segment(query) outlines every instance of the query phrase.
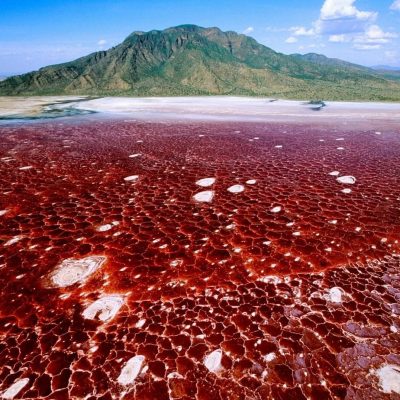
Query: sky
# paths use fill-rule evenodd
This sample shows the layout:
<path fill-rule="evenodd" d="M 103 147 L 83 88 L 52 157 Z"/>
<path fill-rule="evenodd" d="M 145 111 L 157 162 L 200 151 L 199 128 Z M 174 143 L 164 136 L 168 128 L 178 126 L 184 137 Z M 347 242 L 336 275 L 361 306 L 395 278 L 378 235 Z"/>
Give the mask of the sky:
<path fill-rule="evenodd" d="M 216 26 L 224 30 L 231 30 L 251 36 L 263 44 L 285 54 L 314 52 L 368 66 L 379 65 L 400 66 L 400 0 L 184 0 L 0 0 L 0 76 L 24 73 L 48 65 L 72 60 L 95 51 L 104 50 L 116 45 L 132 32 L 166 28 L 183 24 L 195 24 L 206 27 Z"/>

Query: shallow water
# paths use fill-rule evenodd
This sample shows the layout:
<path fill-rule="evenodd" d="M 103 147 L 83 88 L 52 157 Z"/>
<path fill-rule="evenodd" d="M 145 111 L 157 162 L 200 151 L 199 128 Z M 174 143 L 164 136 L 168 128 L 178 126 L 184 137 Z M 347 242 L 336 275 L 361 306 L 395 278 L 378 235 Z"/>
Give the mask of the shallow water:
<path fill-rule="evenodd" d="M 0 393 L 19 390 L 17 398 L 90 399 L 201 399 L 396 399 L 386 391 L 398 387 L 381 376 L 387 370 L 396 379 L 395 365 L 400 365 L 400 211 L 400 127 L 391 121 L 362 124 L 207 122 L 144 122 L 86 116 L 77 122 L 74 118 L 1 126 L 0 152 Z M 214 195 L 205 202 L 196 201 L 195 194 L 210 190 Z M 239 184 L 242 190 L 227 190 Z M 338 138 L 344 150 L 338 151 Z M 64 269 L 73 266 L 68 275 Z"/>

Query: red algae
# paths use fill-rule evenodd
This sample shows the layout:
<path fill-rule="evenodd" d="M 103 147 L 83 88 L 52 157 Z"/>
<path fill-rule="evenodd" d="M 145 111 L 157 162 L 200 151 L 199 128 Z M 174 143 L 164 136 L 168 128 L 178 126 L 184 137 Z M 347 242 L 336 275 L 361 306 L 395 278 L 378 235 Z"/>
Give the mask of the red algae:
<path fill-rule="evenodd" d="M 213 122 L 157 123 L 104 120 L 92 122 L 57 122 L 1 126 L 0 155 L 0 397 L 24 399 L 197 399 L 201 400 L 328 399 L 400 399 L 398 379 L 400 372 L 400 129 L 392 126 L 277 123 Z M 338 139 L 346 145 L 338 152 Z"/>

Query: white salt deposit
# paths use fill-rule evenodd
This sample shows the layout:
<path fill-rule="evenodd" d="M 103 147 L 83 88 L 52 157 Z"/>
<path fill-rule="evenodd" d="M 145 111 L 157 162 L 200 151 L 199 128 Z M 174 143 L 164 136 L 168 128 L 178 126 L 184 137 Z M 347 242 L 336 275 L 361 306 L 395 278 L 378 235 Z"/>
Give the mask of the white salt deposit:
<path fill-rule="evenodd" d="M 16 236 L 12 238 L 5 243 L 4 242 L 4 246 L 8 246 L 12 245 L 16 243 L 22 239 L 22 236 Z"/>
<path fill-rule="evenodd" d="M 207 369 L 211 372 L 217 373 L 221 368 L 222 352 L 221 350 L 216 350 L 206 356 L 204 360 L 204 364 Z"/>
<path fill-rule="evenodd" d="M 6 215 L 5 214 L 9 211 L 7 210 L 0 210 L 0 216 Z"/>
<path fill-rule="evenodd" d="M 343 189 L 342 188 L 342 192 L 345 194 L 349 194 L 353 191 L 351 189 L 347 188 Z"/>
<path fill-rule="evenodd" d="M 400 366 L 396 365 L 392 365 L 388 364 L 383 366 L 379 369 L 374 372 L 379 379 L 379 385 L 381 389 L 385 393 L 390 394 L 395 393 L 400 394 Z"/>
<path fill-rule="evenodd" d="M 330 301 L 333 303 L 340 303 L 342 302 L 342 298 L 343 292 L 341 288 L 337 287 L 332 287 L 334 288 L 329 289 L 329 295 L 328 293 L 329 298 L 329 302 Z"/>
<path fill-rule="evenodd" d="M 146 323 L 146 319 L 140 319 L 136 324 L 135 326 L 138 328 L 142 328 L 145 324 Z"/>
<path fill-rule="evenodd" d="M 215 183 L 216 179 L 214 178 L 204 178 L 197 181 L 196 180 L 196 185 L 203 187 L 207 187 L 211 186 Z"/>
<path fill-rule="evenodd" d="M 243 192 L 245 189 L 243 185 L 237 184 L 232 186 L 227 189 L 229 192 L 234 194 Z"/>
<path fill-rule="evenodd" d="M 114 221 L 110 224 L 107 224 L 99 226 L 96 230 L 100 232 L 105 232 L 112 229 L 115 226 L 119 225 L 119 221 Z"/>
<path fill-rule="evenodd" d="M 137 355 L 128 360 L 124 367 L 123 367 L 119 376 L 117 380 L 122 385 L 128 385 L 133 384 L 136 378 L 140 373 L 142 369 L 143 364 L 145 357 L 141 355 Z"/>
<path fill-rule="evenodd" d="M 214 192 L 212 191 L 204 191 L 198 193 L 193 196 L 194 200 L 198 202 L 210 202 L 212 201 L 214 196 Z"/>
<path fill-rule="evenodd" d="M 136 158 L 142 155 L 140 154 L 142 153 L 137 153 L 135 154 L 129 155 L 129 158 Z"/>
<path fill-rule="evenodd" d="M 340 172 L 338 171 L 333 171 L 328 174 L 331 176 L 339 176 L 340 174 Z"/>
<path fill-rule="evenodd" d="M 276 145 L 275 148 L 279 148 L 279 149 L 284 147 L 281 145 Z"/>
<path fill-rule="evenodd" d="M 270 353 L 264 356 L 264 360 L 267 362 L 271 362 L 272 361 L 276 358 L 276 354 L 272 352 L 273 353 Z"/>
<path fill-rule="evenodd" d="M 135 120 L 139 119 L 150 120 L 156 118 L 192 119 L 207 118 L 229 120 L 246 120 L 269 121 L 273 120 L 286 121 L 290 119 L 303 119 L 320 121 L 325 119 L 334 121 L 367 120 L 386 121 L 390 120 L 399 121 L 400 109 L 400 103 L 329 102 L 323 113 L 316 113 L 302 101 L 279 100 L 272 102 L 264 98 L 255 98 L 228 96 L 220 96 L 202 97 L 159 97 L 143 98 L 113 97 L 93 99 L 67 104 L 54 104 L 61 101 L 65 101 L 65 97 L 12 97 L 0 98 L 0 116 L 33 115 L 43 112 L 44 108 L 51 104 L 53 109 L 62 109 L 66 107 L 81 110 L 88 110 L 106 113 L 122 113 L 127 116 L 134 116 Z M 76 101 L 80 98 L 69 98 Z"/>
<path fill-rule="evenodd" d="M 246 180 L 246 184 L 252 185 L 256 184 L 257 181 L 255 179 L 251 179 L 247 181 Z"/>
<path fill-rule="evenodd" d="M 8 389 L 1 394 L 1 398 L 4 399 L 12 399 L 16 396 L 17 396 L 20 391 L 29 383 L 29 379 L 28 378 L 24 378 L 18 380 L 11 385 Z"/>
<path fill-rule="evenodd" d="M 25 167 L 21 167 L 18 169 L 23 171 L 24 170 L 28 170 L 34 168 L 31 166 L 23 166 Z"/>
<path fill-rule="evenodd" d="M 269 283 L 278 284 L 282 283 L 282 279 L 280 277 L 272 275 L 268 275 L 270 276 L 265 276 L 258 279 L 258 281 L 260 281 L 265 283 Z M 277 264 L 272 265 L 275 267 L 276 265 Z"/>
<path fill-rule="evenodd" d="M 129 182 L 131 181 L 135 181 L 140 177 L 137 175 L 130 175 L 132 176 L 128 176 L 124 178 L 124 180 Z"/>
<path fill-rule="evenodd" d="M 338 177 L 337 180 L 339 183 L 346 184 L 355 184 L 356 180 L 357 179 L 353 176 L 340 176 L 342 177 Z"/>
<path fill-rule="evenodd" d="M 271 209 L 272 214 L 273 213 L 279 213 L 282 209 L 282 207 L 281 206 L 277 206 Z"/>
<path fill-rule="evenodd" d="M 97 229 L 97 231 L 101 232 L 105 232 L 112 229 L 113 227 L 113 225 L 111 224 L 104 224 L 106 225 L 99 226 Z"/>
<path fill-rule="evenodd" d="M 119 295 L 109 295 L 98 299 L 89 306 L 83 311 L 83 317 L 87 319 L 91 319 L 93 320 L 98 319 L 104 322 L 110 320 L 115 317 L 124 302 L 123 297 Z"/>
<path fill-rule="evenodd" d="M 79 259 L 67 259 L 62 261 L 56 268 L 51 277 L 53 284 L 58 287 L 67 287 L 79 282 L 82 283 L 92 274 L 99 268 L 100 268 L 107 258 L 103 256 L 90 256 L 85 258 Z"/>

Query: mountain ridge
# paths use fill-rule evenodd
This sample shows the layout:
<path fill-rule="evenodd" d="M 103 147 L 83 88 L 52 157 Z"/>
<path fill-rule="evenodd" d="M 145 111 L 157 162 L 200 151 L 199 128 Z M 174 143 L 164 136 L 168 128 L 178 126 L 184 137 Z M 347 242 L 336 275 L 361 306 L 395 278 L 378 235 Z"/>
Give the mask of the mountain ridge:
<path fill-rule="evenodd" d="M 0 82 L 0 95 L 112 95 L 145 96 L 211 95 L 237 95 L 260 96 L 300 99 L 400 101 L 400 81 L 372 69 L 314 53 L 285 55 L 261 44 L 251 37 L 231 31 L 224 32 L 216 27 L 206 28 L 188 24 L 160 30 L 153 30 L 146 32 L 136 31 L 127 36 L 123 42 L 109 49 L 96 52 L 69 62 L 44 67 L 29 73 L 8 78 Z"/>

